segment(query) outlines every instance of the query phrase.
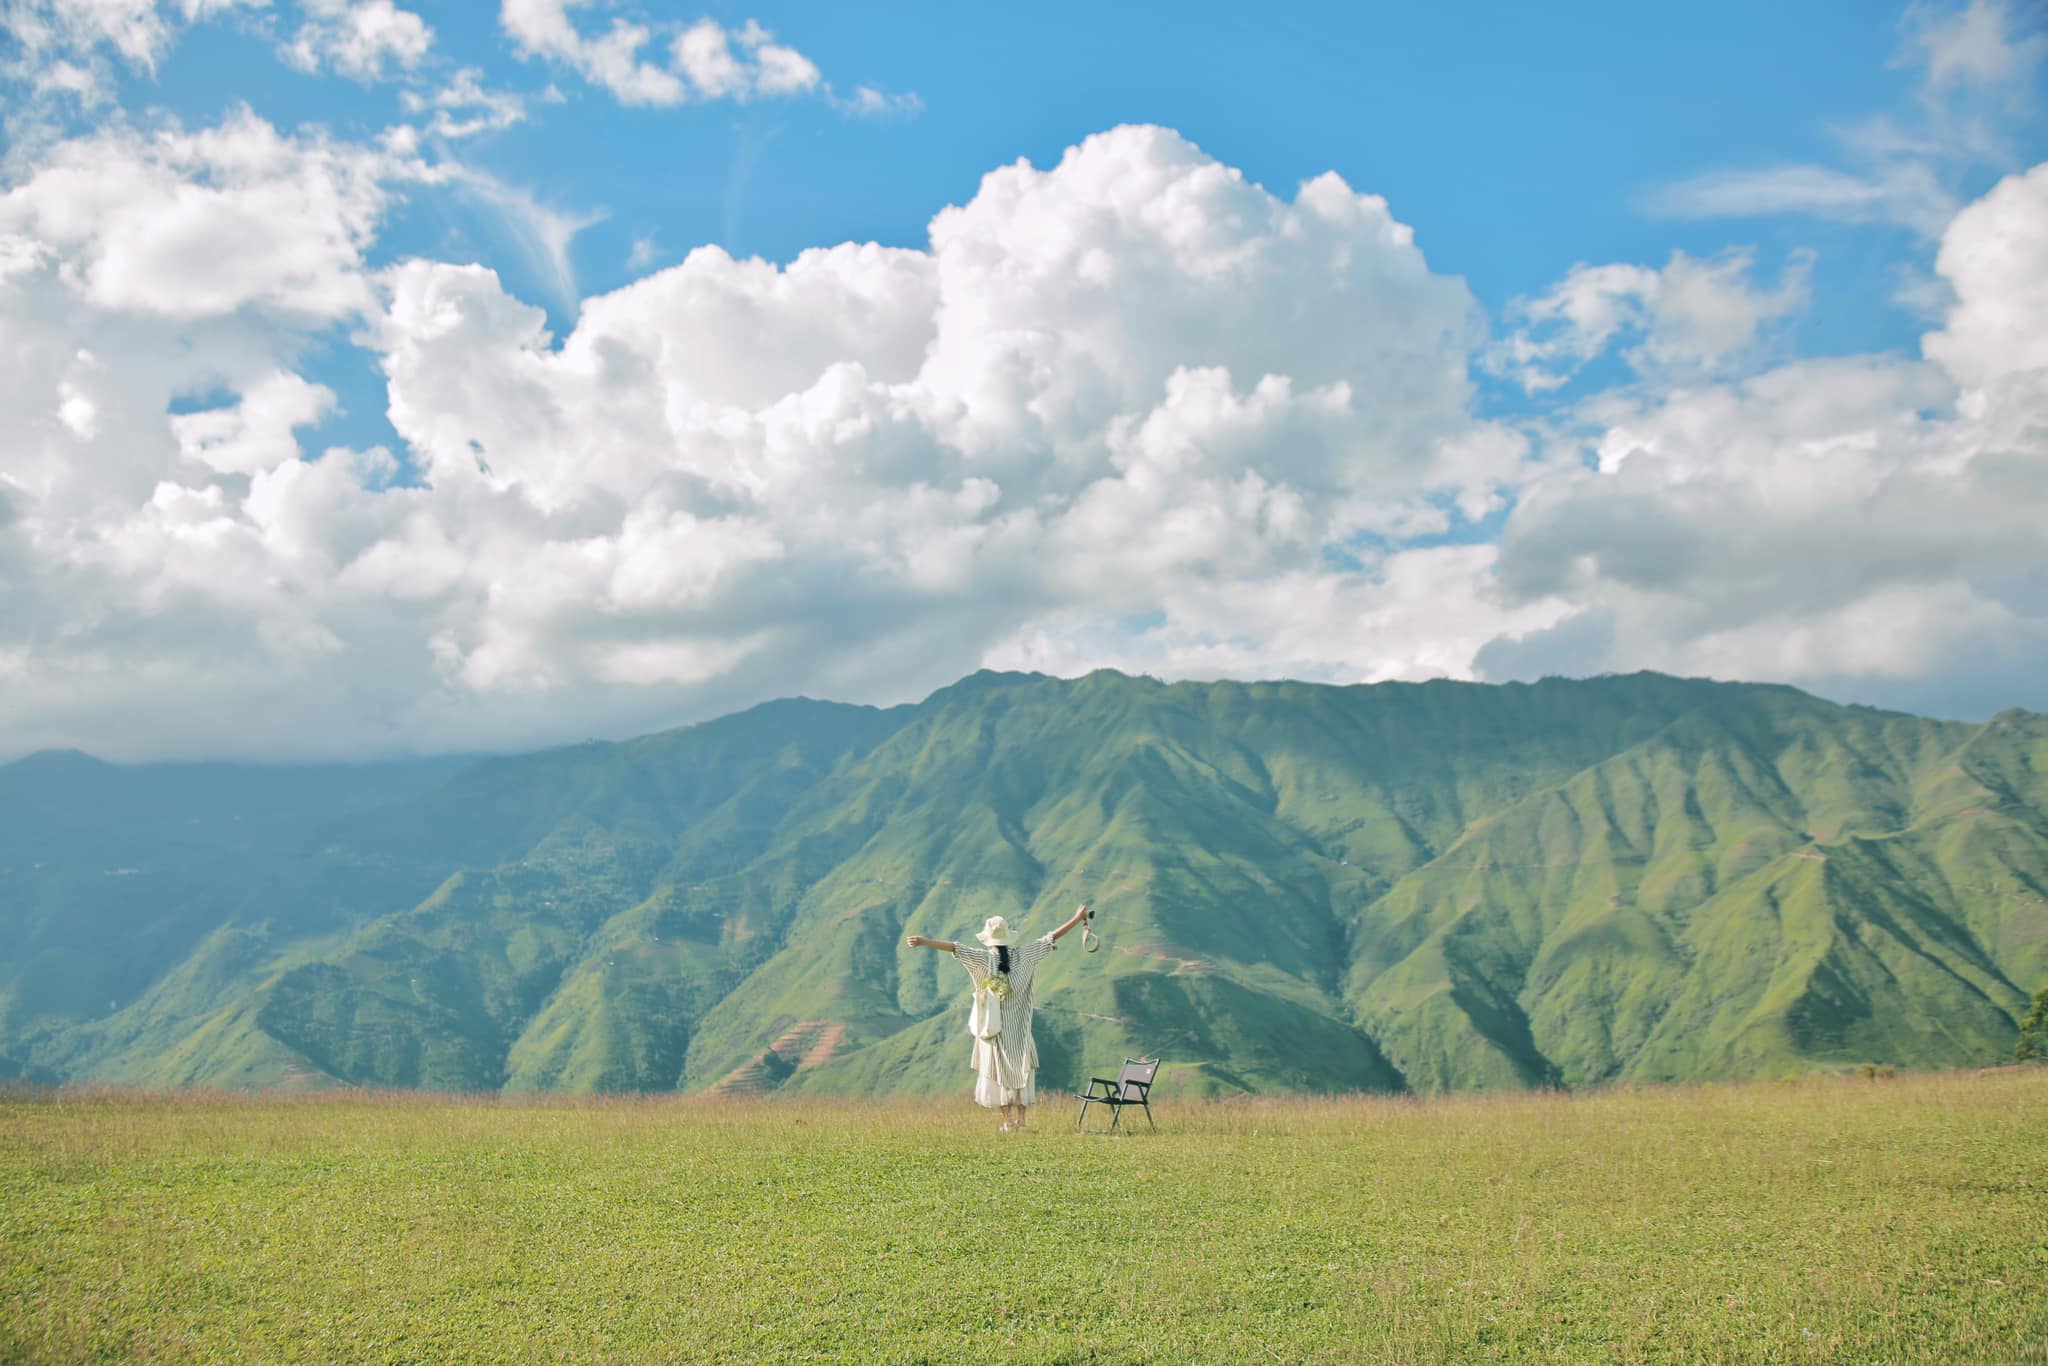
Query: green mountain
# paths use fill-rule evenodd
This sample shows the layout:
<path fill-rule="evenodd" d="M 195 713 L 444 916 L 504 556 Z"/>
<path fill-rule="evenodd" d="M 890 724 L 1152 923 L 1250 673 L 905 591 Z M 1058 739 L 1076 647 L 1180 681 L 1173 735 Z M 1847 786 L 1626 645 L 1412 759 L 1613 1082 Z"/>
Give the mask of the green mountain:
<path fill-rule="evenodd" d="M 1141 1051 L 1166 1056 L 1176 1091 L 1454 1089 L 1774 1075 L 1851 1064 L 1970 1066 L 2009 1056 L 2028 995 L 2048 977 L 2048 717 L 2013 711 L 1979 726 L 1834 705 L 1790 689 L 1642 675 L 1520 685 L 1165 684 L 1105 672 L 1074 680 L 980 673 L 915 705 L 882 710 L 797 699 L 642 739 L 475 762 L 299 769 L 107 766 L 77 755 L 38 755 L 0 769 L 0 1075 L 162 1084 L 377 1085 L 458 1089 L 959 1092 L 968 1084 L 963 972 L 903 936 L 963 937 L 996 912 L 1040 933 L 1090 899 L 1106 948 L 1087 956 L 1071 941 L 1042 969 L 1037 1037 L 1051 1088 Z"/>

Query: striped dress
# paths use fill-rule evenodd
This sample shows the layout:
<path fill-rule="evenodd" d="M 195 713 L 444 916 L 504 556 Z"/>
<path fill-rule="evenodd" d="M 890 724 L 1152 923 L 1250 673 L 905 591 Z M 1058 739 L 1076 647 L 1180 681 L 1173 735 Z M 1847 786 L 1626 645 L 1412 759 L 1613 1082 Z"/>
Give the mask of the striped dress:
<path fill-rule="evenodd" d="M 1032 1105 L 1038 1056 L 1032 1033 L 1032 989 L 1036 968 L 1055 947 L 1053 934 L 1010 948 L 1010 993 L 1000 1000 L 987 990 L 988 980 L 996 974 L 997 953 L 992 949 L 957 943 L 952 954 L 967 968 L 975 988 L 968 1030 L 974 1039 L 972 1063 L 977 1077 L 974 1094 L 975 1102 L 990 1109 L 1009 1104 Z"/>

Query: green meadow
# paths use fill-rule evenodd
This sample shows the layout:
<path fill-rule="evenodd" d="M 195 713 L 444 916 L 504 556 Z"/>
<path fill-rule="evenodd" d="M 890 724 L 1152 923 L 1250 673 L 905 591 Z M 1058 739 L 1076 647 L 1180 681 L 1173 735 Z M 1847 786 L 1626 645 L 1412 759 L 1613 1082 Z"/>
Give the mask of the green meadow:
<path fill-rule="evenodd" d="M 1244 1361 L 2048 1361 L 2048 1066 L 1986 1072 L 1433 1099 L 1267 1099 L 1175 1104 L 1165 1075 L 1158 1134 L 1076 1135 L 1065 1106 L 1040 1106 L 1031 1133 L 1002 1135 L 965 1100 L 933 1104 L 681 1099 L 468 1099 L 416 1094 L 301 1096 L 43 1092 L 0 1097 L 0 1359 Z"/>

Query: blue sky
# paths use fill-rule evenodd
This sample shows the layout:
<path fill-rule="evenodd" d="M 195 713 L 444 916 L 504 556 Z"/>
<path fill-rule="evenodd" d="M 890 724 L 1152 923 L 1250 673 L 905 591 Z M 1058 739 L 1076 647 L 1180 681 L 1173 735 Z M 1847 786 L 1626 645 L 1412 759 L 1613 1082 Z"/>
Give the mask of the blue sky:
<path fill-rule="evenodd" d="M 0 726 L 0 751 L 63 743 L 121 755 L 359 753 L 530 744 L 676 722 L 791 691 L 898 701 L 980 665 L 1236 676 L 1508 678 L 1643 667 L 1789 681 L 1840 697 L 1963 715 L 2048 703 L 2042 435 L 2043 34 L 2023 5 L 1326 6 L 1269 15 L 1229 6 L 862 7 L 353 0 L 12 0 L 0 8 L 7 150 L 0 214 L 0 342 L 21 362 L 0 397 L 18 437 L 0 460 L 0 668 L 27 701 Z M 890 251 L 793 266 L 805 251 L 871 241 Z"/>
<path fill-rule="evenodd" d="M 1918 336 L 1907 319 L 1856 305 L 1888 294 L 1884 262 L 1910 255 L 1901 233 L 1856 233 L 1769 218 L 1690 224 L 1642 212 L 1642 198 L 1660 184 L 1712 168 L 1834 159 L 1834 128 L 1911 104 L 1917 75 L 1894 61 L 1900 16 L 1882 5 L 1820 0 L 1800 7 L 1752 2 L 1691 11 L 1667 6 L 1617 25 L 1611 7 L 1490 7 L 1332 6 L 1267 17 L 1233 6 L 1047 6 L 1004 18 L 929 6 L 644 8 L 642 14 L 764 23 L 831 73 L 921 102 L 916 114 L 854 119 L 812 99 L 633 108 L 510 49 L 489 6 L 420 3 L 443 73 L 473 65 L 491 87 L 534 97 L 553 85 L 564 97 L 470 151 L 469 159 L 569 214 L 601 215 L 571 252 L 584 290 L 602 292 L 643 273 L 627 265 L 635 239 L 651 239 L 670 263 L 701 242 L 781 261 L 810 246 L 849 240 L 920 246 L 934 212 L 970 197 L 984 172 L 1020 157 L 1044 166 L 1086 135 L 1125 123 L 1162 123 L 1263 184 L 1282 190 L 1329 170 L 1391 201 L 1438 267 L 1464 276 L 1489 308 L 1544 287 L 1578 261 L 1654 259 L 1678 248 L 1704 254 L 1741 239 L 1772 256 L 1813 244 L 1843 255 L 1841 304 L 1861 318 L 1807 322 L 1820 345 L 1865 348 L 1878 327 L 1898 346 Z M 276 14 L 263 25 L 212 23 L 186 32 L 154 71 L 124 71 L 122 103 L 206 123 L 245 103 L 282 127 L 315 121 L 347 135 L 371 136 L 401 117 L 397 85 L 368 85 L 332 71 L 310 78 L 274 61 Z M 387 253 L 493 249 L 487 231 L 429 211 L 384 241 Z M 1960 167 L 1958 184 L 1979 193 L 1997 178 L 1994 167 Z M 548 289 L 509 258 L 503 268 L 539 295 Z M 2041 125 L 2028 118 L 2022 156 L 2040 151 Z"/>

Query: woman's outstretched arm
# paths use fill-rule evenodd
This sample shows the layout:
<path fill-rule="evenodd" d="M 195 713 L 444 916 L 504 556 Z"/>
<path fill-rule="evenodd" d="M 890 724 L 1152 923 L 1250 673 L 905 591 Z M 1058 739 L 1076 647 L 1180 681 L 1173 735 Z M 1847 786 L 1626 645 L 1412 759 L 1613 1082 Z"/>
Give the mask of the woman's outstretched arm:
<path fill-rule="evenodd" d="M 1068 921 L 1056 928 L 1051 934 L 1051 938 L 1056 941 L 1081 924 L 1090 914 L 1090 907 L 1084 902 Z"/>
<path fill-rule="evenodd" d="M 930 948 L 943 953 L 952 953 L 957 947 L 956 942 L 933 939 L 913 934 L 908 936 L 906 942 L 909 947 L 923 947 Z"/>

